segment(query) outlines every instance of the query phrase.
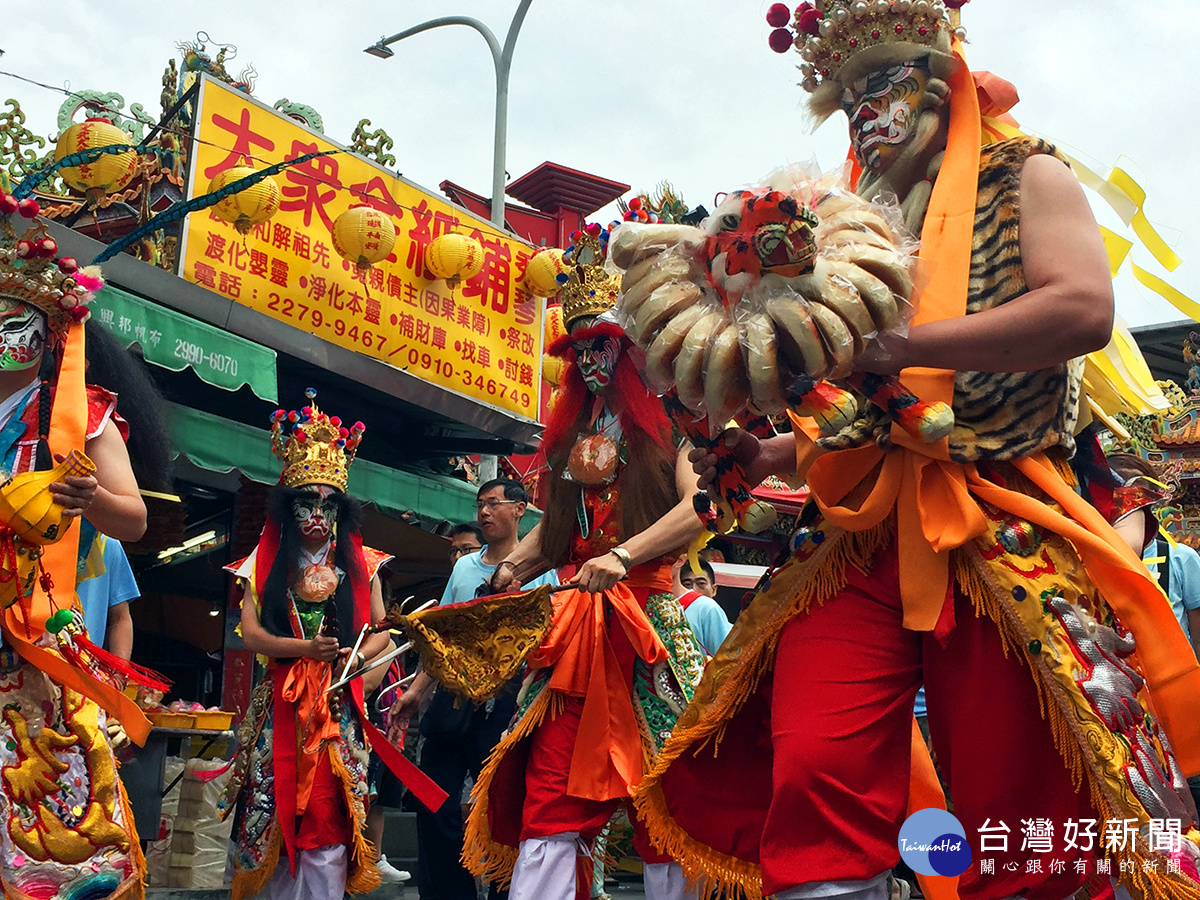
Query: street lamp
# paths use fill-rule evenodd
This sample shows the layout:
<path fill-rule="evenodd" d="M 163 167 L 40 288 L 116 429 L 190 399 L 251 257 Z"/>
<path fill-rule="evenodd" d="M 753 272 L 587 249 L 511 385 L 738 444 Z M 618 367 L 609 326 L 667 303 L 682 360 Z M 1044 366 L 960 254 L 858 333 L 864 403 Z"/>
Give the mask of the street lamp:
<path fill-rule="evenodd" d="M 390 37 L 383 38 L 363 51 L 384 60 L 395 55 L 389 45 L 421 32 L 448 25 L 464 25 L 474 29 L 484 37 L 492 54 L 496 78 L 496 109 L 495 114 L 491 222 L 502 229 L 505 224 L 505 164 L 508 86 L 513 52 L 517 38 L 531 0 L 521 0 L 510 24 L 503 49 L 492 31 L 484 24 L 473 17 L 459 16 L 440 17 L 412 27 Z"/>

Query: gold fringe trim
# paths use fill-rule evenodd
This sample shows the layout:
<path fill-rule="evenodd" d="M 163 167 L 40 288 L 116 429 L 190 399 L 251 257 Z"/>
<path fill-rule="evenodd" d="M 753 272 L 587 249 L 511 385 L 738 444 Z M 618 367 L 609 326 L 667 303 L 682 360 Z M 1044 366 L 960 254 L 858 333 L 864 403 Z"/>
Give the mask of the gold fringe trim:
<path fill-rule="evenodd" d="M 696 753 L 711 740 L 715 757 L 728 724 L 757 689 L 762 679 L 772 670 L 779 637 L 787 622 L 838 594 L 846 584 L 846 568 L 850 565 L 869 572 L 879 551 L 893 538 L 893 522 L 889 519 L 874 528 L 860 532 L 845 532 L 826 524 L 817 529 L 825 533 L 825 542 L 805 561 L 786 563 L 775 575 L 768 590 L 759 595 L 741 617 L 714 660 L 710 662 L 693 701 L 658 756 L 649 776 L 634 790 L 634 805 L 656 848 L 682 864 L 690 889 L 699 888 L 702 894 L 722 892 L 730 900 L 761 900 L 761 866 L 723 853 L 696 840 L 675 821 L 661 789 L 661 777 L 671 763 L 687 752 Z M 768 603 L 765 614 L 754 615 L 753 608 L 778 590 L 780 596 L 776 609 Z M 721 679 L 713 688 L 710 681 Z"/>
<path fill-rule="evenodd" d="M 999 630 L 1005 655 L 1014 652 L 1026 662 L 1035 683 L 1041 716 L 1050 726 L 1053 742 L 1071 776 L 1074 790 L 1080 790 L 1086 777 L 1090 800 L 1099 819 L 1097 833 L 1104 835 L 1108 821 L 1121 821 L 1128 817 L 1117 812 L 1120 804 L 1107 788 L 1091 754 L 1084 754 L 1083 749 L 1087 744 L 1061 686 L 1041 660 L 1030 655 L 1025 648 L 1034 637 L 1019 618 L 1000 599 L 1004 593 L 991 577 L 977 548 L 972 544 L 955 552 L 956 574 L 959 586 L 971 601 L 977 615 L 991 619 Z M 1183 874 L 1165 874 L 1165 856 L 1151 850 L 1140 834 L 1129 849 L 1103 852 L 1114 862 L 1114 875 L 1138 900 L 1200 900 L 1200 886 Z M 1133 862 L 1133 872 L 1127 875 L 1121 870 L 1121 863 Z M 1146 861 L 1154 862 L 1153 871 L 1143 871 Z"/>
<path fill-rule="evenodd" d="M 381 885 L 381 878 L 376 862 L 376 848 L 367 840 L 363 831 L 366 817 L 365 803 L 353 794 L 353 786 L 356 780 L 342 759 L 335 746 L 331 744 L 328 749 L 332 770 L 342 783 L 345 801 L 352 820 L 349 862 L 345 892 L 349 894 L 368 893 Z"/>
<path fill-rule="evenodd" d="M 272 831 L 267 851 L 260 866 L 253 869 L 243 869 L 234 867 L 231 889 L 230 900 L 245 900 L 256 896 L 261 893 L 280 861 L 283 843 L 281 831 L 276 817 L 270 826 Z"/>
<path fill-rule="evenodd" d="M 117 778 L 116 792 L 127 831 L 131 839 L 128 851 L 135 872 L 110 896 L 110 900 L 144 900 L 147 866 L 137 833 L 133 814 L 127 793 L 122 782 Z M 113 756 L 115 769 L 117 762 Z"/>
<path fill-rule="evenodd" d="M 531 736 L 533 732 L 547 717 L 555 718 L 565 706 L 567 697 L 545 686 L 525 714 L 519 719 L 511 731 L 501 739 L 489 756 L 472 789 L 470 810 L 464 832 L 464 842 L 461 860 L 465 868 L 474 875 L 501 888 L 509 888 L 519 849 L 515 846 L 499 843 L 493 839 L 488 815 L 490 787 L 504 757 L 522 741 Z"/>

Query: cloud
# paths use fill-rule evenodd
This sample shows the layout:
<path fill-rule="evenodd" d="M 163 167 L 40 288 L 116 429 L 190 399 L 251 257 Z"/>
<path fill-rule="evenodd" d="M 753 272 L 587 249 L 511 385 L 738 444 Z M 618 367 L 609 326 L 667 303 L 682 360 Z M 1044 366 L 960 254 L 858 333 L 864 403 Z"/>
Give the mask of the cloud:
<path fill-rule="evenodd" d="M 534 0 L 516 46 L 510 89 L 507 170 L 514 178 L 548 159 L 648 189 L 667 178 L 694 204 L 760 177 L 779 165 L 813 159 L 824 169 L 840 165 L 847 146 L 842 124 L 835 118 L 811 136 L 804 129 L 796 54 L 776 55 L 766 47 L 765 0 L 617 0 L 589 3 Z M 162 70 L 178 43 L 206 30 L 213 40 L 238 45 L 233 71 L 252 62 L 259 74 L 255 96 L 270 104 L 283 97 L 311 105 L 323 115 L 329 137 L 346 143 L 361 117 L 392 135 L 400 172 L 431 189 L 446 178 L 486 194 L 491 184 L 494 84 L 492 61 L 482 38 L 466 27 L 448 27 L 417 35 L 395 46 L 395 58 L 380 61 L 361 52 L 375 40 L 437 15 L 477 15 L 503 40 L 517 0 L 447 0 L 402 3 L 363 0 L 347 6 L 304 0 L 283 3 L 179 2 L 154 15 L 133 0 L 50 0 L 21 22 L 19 43 L 7 40 L 1 68 L 50 84 L 117 92 L 156 115 Z M 1058 141 L 1105 172 L 1119 158 L 1149 193 L 1146 212 L 1185 260 L 1171 281 L 1200 300 L 1200 239 L 1192 225 L 1196 195 L 1186 185 L 1200 137 L 1194 112 L 1192 48 L 1200 44 L 1200 21 L 1188 0 L 1164 0 L 1143 16 L 1117 0 L 975 0 L 964 9 L 971 63 L 1014 81 L 1023 97 L 1015 112 L 1024 125 Z M 2 95 L 19 99 L 33 132 L 53 134 L 61 95 L 6 78 Z M 1118 282 L 1119 306 L 1133 322 L 1179 318 L 1165 303 Z"/>

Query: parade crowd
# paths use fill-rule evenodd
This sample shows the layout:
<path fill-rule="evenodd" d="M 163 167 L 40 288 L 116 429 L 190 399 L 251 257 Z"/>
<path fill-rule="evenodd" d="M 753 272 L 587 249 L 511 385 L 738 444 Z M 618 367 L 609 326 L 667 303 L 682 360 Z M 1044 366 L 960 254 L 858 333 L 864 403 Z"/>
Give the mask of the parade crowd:
<path fill-rule="evenodd" d="M 969 69 L 952 0 L 827 0 L 773 13 L 776 50 L 797 47 L 811 116 L 846 115 L 852 154 L 843 180 L 778 172 L 758 189 L 727 196 L 704 224 L 580 229 L 566 253 L 561 300 L 564 333 L 546 349 L 564 365 L 539 452 L 545 461 L 542 517 L 522 535 L 530 498 L 521 482 L 501 478 L 478 485 L 476 519 L 450 533 L 451 575 L 439 602 L 404 615 L 403 628 L 426 641 L 418 668 L 404 672 L 379 572 L 389 556 L 363 544 L 361 502 L 347 493 L 348 473 L 368 426 L 330 416 L 310 389 L 301 407 L 271 417 L 271 448 L 282 468 L 255 551 L 229 567 L 241 590 L 240 635 L 260 667 L 221 812 L 234 818 L 229 874 L 232 899 L 328 900 L 410 880 L 381 854 L 387 815 L 412 795 L 417 830 L 416 888 L 422 900 L 558 900 L 604 896 L 605 868 L 621 834 L 642 862 L 645 896 L 865 900 L 1118 898 L 1200 900 L 1200 715 L 1200 555 L 1159 535 L 1160 473 L 1136 455 L 1104 455 L 1087 400 L 1081 359 L 1110 342 L 1115 307 L 1106 248 L 1075 174 L 1052 143 L 997 131 L 1015 97 Z M 0 271 L 0 449 L 6 472 L 44 479 L 55 530 L 0 535 L 8 578 L 0 665 L 4 894 L 18 899 L 141 896 L 145 867 L 112 748 L 150 728 L 121 687 L 153 675 L 128 664 L 127 589 L 112 550 L 144 533 L 146 516 L 116 387 L 126 363 L 86 367 L 82 322 L 101 275 L 39 251 L 6 220 Z M 774 475 L 811 493 L 779 553 L 731 621 L 716 599 L 718 575 L 702 550 L 709 533 L 750 517 L 747 490 Z M 85 588 L 87 625 L 63 614 L 75 573 L 103 556 L 110 581 Z M 906 823 L 935 809 L 959 829 L 906 840 Z M 965 858 L 935 860 L 931 847 L 958 834 L 972 848 Z"/>

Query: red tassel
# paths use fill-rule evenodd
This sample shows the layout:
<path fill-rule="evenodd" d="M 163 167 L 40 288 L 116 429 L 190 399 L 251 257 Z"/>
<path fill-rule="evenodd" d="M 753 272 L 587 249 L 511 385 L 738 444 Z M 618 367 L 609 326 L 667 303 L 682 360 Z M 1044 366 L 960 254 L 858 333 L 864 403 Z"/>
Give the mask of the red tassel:
<path fill-rule="evenodd" d="M 170 680 L 154 670 L 135 664 L 97 646 L 80 633 L 70 633 L 67 639 L 59 641 L 59 651 L 73 666 L 120 690 L 131 684 L 154 691 L 167 692 L 171 685 Z"/>

